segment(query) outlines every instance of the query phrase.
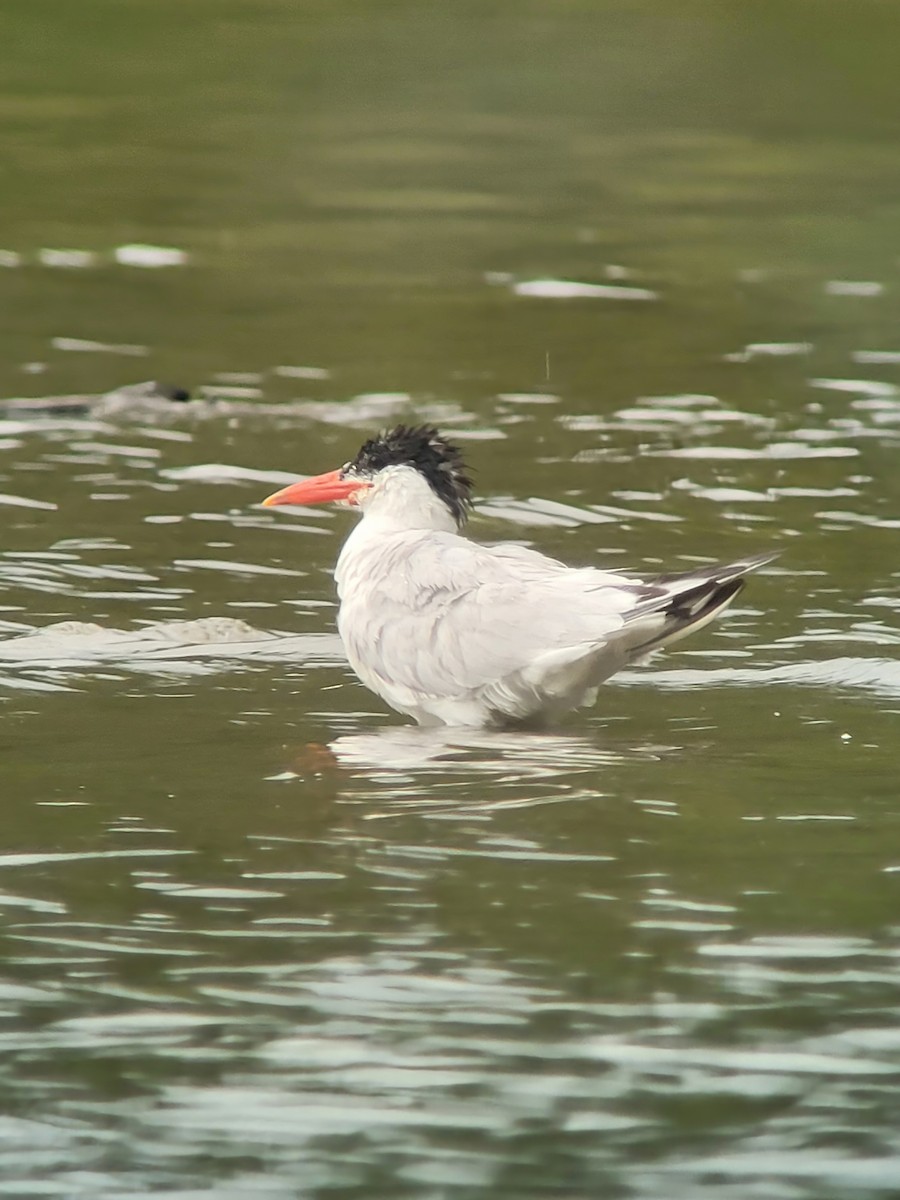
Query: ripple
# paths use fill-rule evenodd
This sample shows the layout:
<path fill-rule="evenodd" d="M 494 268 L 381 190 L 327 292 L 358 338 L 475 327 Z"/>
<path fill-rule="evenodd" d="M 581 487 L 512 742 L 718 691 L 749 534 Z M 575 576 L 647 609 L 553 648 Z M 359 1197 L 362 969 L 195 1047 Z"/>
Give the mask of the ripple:
<path fill-rule="evenodd" d="M 194 570 L 207 570 L 237 575 L 260 575 L 298 578 L 307 575 L 307 572 L 285 567 L 274 567 L 257 563 L 241 562 L 208 558 L 201 559 L 173 559 L 173 566 L 177 568 L 188 568 Z"/>
<path fill-rule="evenodd" d="M 89 673 L 90 666 L 113 663 L 135 672 L 177 671 L 191 673 L 221 670 L 231 663 L 332 663 L 345 661 L 337 635 L 326 634 L 288 635 L 259 630 L 241 620 L 227 617 L 208 618 L 154 622 L 135 630 L 108 628 L 95 623 L 63 622 L 0 641 L 0 661 L 10 667 L 15 663 L 22 671 L 51 671 L 51 681 L 58 675 Z M 9 687 L 11 680 L 0 675 L 0 684 Z"/>
<path fill-rule="evenodd" d="M 851 357 L 854 362 L 865 365 L 895 365 L 900 364 L 900 351 L 890 350 L 859 350 L 852 353 Z"/>
<path fill-rule="evenodd" d="M 829 281 L 823 286 L 827 295 L 841 297 L 872 298 L 881 296 L 884 291 L 884 285 L 877 281 L 860 281 L 835 279 Z"/>
<path fill-rule="evenodd" d="M 297 478 L 296 473 L 260 470 L 227 464 L 215 463 L 205 463 L 164 469 L 160 471 L 161 477 L 182 482 L 197 482 L 217 484 L 249 483 L 276 484 L 282 485 L 294 482 Z"/>
<path fill-rule="evenodd" d="M 513 293 L 518 296 L 533 298 L 560 300 L 585 299 L 639 302 L 653 301 L 659 299 L 659 294 L 651 289 L 617 284 L 599 284 L 546 278 L 515 282 L 510 286 Z"/>
<path fill-rule="evenodd" d="M 857 448 L 845 446 L 814 446 L 788 442 L 784 443 L 773 443 L 757 448 L 703 445 L 651 451 L 650 453 L 661 457 L 715 460 L 782 460 L 857 457 L 860 452 Z"/>
<path fill-rule="evenodd" d="M 285 365 L 273 367 L 273 371 L 276 376 L 292 379 L 313 380 L 317 381 L 330 379 L 331 371 L 325 368 L 306 366 L 291 366 Z"/>
<path fill-rule="evenodd" d="M 647 685 L 667 689 L 732 686 L 800 686 L 869 691 L 888 698 L 900 697 L 900 661 L 891 659 L 847 657 L 813 662 L 795 663 L 772 667 L 746 668 L 729 667 L 704 670 L 689 669 L 626 671 L 616 676 L 616 681 L 626 686 Z M 810 635 L 810 641 L 828 640 L 819 635 Z M 839 635 L 835 640 L 846 641 L 845 635 Z"/>
<path fill-rule="evenodd" d="M 809 342 L 777 342 L 764 342 L 750 343 L 744 346 L 742 350 L 724 355 L 725 361 L 736 362 L 747 362 L 760 358 L 779 359 L 783 358 L 807 356 L 813 352 L 814 346 Z"/>
<path fill-rule="evenodd" d="M 100 851 L 15 853 L 0 854 L 0 869 L 68 862 L 80 862 L 93 860 L 150 857 L 165 857 L 192 853 L 185 849 L 142 848 Z"/>
<path fill-rule="evenodd" d="M 127 266 L 154 269 L 177 267 L 185 265 L 189 258 L 185 251 L 177 248 L 136 243 L 117 246 L 112 255 L 118 264 Z"/>
<path fill-rule="evenodd" d="M 717 1072 L 772 1072 L 780 1075 L 869 1076 L 900 1074 L 900 1065 L 881 1061 L 802 1052 L 785 1048 L 741 1051 L 724 1048 L 666 1047 L 592 1040 L 584 1047 L 588 1056 L 601 1061 L 631 1066 L 651 1073 L 661 1067 L 684 1068 L 697 1067 Z"/>
<path fill-rule="evenodd" d="M 65 336 L 57 336 L 50 339 L 53 349 L 64 352 L 113 354 L 134 357 L 146 356 L 149 352 L 148 347 L 144 345 L 125 343 L 109 343 L 88 339 Z"/>
<path fill-rule="evenodd" d="M 900 1158 L 879 1156 L 869 1157 L 833 1155 L 817 1146 L 815 1152 L 783 1150 L 757 1149 L 741 1154 L 715 1154 L 699 1159 L 687 1159 L 673 1164 L 671 1168 L 676 1174 L 697 1174 L 698 1179 L 713 1176 L 751 1180 L 766 1180 L 768 1185 L 773 1180 L 817 1180 L 830 1189 L 837 1186 L 846 1195 L 861 1195 L 860 1189 L 896 1192 L 900 1189 Z"/>
<path fill-rule="evenodd" d="M 0 493 L 0 505 L 7 505 L 17 507 L 48 510 L 56 510 L 58 507 L 55 503 L 43 501 L 17 495 L 13 495 L 6 493 Z"/>
<path fill-rule="evenodd" d="M 85 269 L 95 267 L 98 261 L 97 255 L 91 251 L 74 249 L 40 248 L 37 252 L 37 261 L 43 266 L 52 268 L 75 269 Z"/>
<path fill-rule="evenodd" d="M 833 391 L 884 399 L 888 398 L 892 399 L 900 396 L 900 389 L 895 385 L 881 381 L 858 379 L 814 378 L 808 381 L 810 387 L 825 390 Z"/>
<path fill-rule="evenodd" d="M 585 508 L 550 500 L 534 497 L 522 500 L 504 497 L 478 503 L 475 510 L 481 516 L 527 525 L 569 528 L 584 524 L 605 524 L 616 521 L 616 516 L 591 508 Z"/>

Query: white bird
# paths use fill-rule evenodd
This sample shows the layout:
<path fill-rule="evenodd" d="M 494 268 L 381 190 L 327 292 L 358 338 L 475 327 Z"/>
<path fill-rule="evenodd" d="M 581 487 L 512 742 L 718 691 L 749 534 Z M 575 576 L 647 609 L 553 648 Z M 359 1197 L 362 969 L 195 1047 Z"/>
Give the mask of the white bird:
<path fill-rule="evenodd" d="M 431 426 L 399 426 L 366 442 L 353 460 L 337 470 L 295 483 L 264 499 L 263 505 L 307 505 L 335 501 L 359 510 L 363 518 L 345 541 L 334 572 L 340 600 L 338 626 L 351 666 L 362 681 L 395 709 L 423 725 L 488 726 L 548 723 L 568 710 L 593 702 L 598 685 L 622 668 L 712 620 L 743 588 L 743 575 L 775 557 L 767 553 L 677 574 L 640 578 L 590 567 L 576 569 L 519 544 L 477 545 L 461 533 L 472 502 L 472 482 L 459 449 Z"/>

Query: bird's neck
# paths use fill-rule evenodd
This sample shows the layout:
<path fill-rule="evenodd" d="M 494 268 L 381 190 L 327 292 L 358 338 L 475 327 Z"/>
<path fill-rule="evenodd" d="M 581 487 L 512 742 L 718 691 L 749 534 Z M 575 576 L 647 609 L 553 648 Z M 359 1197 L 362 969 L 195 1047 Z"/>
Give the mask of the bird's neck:
<path fill-rule="evenodd" d="M 457 523 L 446 503 L 438 497 L 425 478 L 415 469 L 404 466 L 389 469 L 383 472 L 361 502 L 362 519 L 357 532 L 362 539 L 411 530 L 457 532 Z"/>
<path fill-rule="evenodd" d="M 388 478 L 380 478 L 361 506 L 361 519 L 345 541 L 335 568 L 335 578 L 342 601 L 358 587 L 370 584 L 373 576 L 385 571 L 392 572 L 398 562 L 396 555 L 406 553 L 411 542 L 428 533 L 458 532 L 452 513 L 417 472 L 405 469 Z"/>

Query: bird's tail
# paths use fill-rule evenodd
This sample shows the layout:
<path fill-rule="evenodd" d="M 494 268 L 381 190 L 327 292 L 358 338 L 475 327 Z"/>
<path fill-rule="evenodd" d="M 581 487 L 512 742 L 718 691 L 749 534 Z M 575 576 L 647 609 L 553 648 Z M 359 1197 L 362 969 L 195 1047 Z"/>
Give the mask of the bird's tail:
<path fill-rule="evenodd" d="M 605 635 L 595 643 L 582 643 L 548 652 L 519 674 L 513 687 L 507 679 L 502 712 L 516 716 L 508 698 L 520 687 L 529 699 L 525 711 L 535 711 L 533 701 L 537 693 L 541 699 L 541 712 L 552 715 L 554 703 L 562 712 L 573 705 L 592 702 L 598 685 L 622 668 L 640 661 L 653 652 L 704 626 L 715 618 L 743 588 L 745 575 L 778 556 L 768 552 L 725 564 L 703 566 L 689 572 L 621 581 L 624 587 L 631 587 L 634 598 L 633 606 L 622 613 L 623 625 L 616 633 Z"/>
<path fill-rule="evenodd" d="M 704 566 L 692 571 L 661 576 L 645 581 L 657 594 L 641 601 L 626 614 L 623 633 L 632 661 L 703 627 L 715 618 L 742 591 L 745 575 L 778 557 L 774 552 L 745 557 L 732 563 L 710 566 Z"/>

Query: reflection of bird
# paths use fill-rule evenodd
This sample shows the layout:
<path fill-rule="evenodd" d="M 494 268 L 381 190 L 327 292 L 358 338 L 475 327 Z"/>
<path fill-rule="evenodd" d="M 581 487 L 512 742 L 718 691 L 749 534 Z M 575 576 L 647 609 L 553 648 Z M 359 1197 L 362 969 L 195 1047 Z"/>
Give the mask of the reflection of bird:
<path fill-rule="evenodd" d="M 609 739 L 580 738 L 570 732 L 448 727 L 419 728 L 407 725 L 377 727 L 336 737 L 326 748 L 332 757 L 329 764 L 370 773 L 373 782 L 383 784 L 387 773 L 437 774 L 445 781 L 451 778 L 555 781 L 566 780 L 571 788 L 578 776 L 587 775 L 595 791 L 598 770 L 632 760 L 656 761 L 674 747 L 659 745 L 635 745 Z M 312 747 L 307 746 L 305 755 L 294 758 L 295 769 L 309 770 L 312 763 L 320 772 L 325 764 L 325 748 L 320 748 L 321 758 L 312 758 Z M 524 796 L 501 794 L 493 803 L 516 806 L 528 802 Z M 417 789 L 401 789 L 404 803 L 415 803 Z M 430 805 L 434 798 L 429 792 L 426 802 Z"/>
<path fill-rule="evenodd" d="M 397 427 L 364 444 L 355 458 L 340 469 L 290 485 L 264 500 L 265 505 L 306 504 L 340 501 L 361 511 L 363 518 L 344 544 L 335 573 L 341 604 L 337 623 L 351 664 L 363 682 L 394 707 L 424 725 L 488 725 L 545 722 L 594 698 L 596 686 L 622 667 L 712 620 L 743 588 L 743 575 L 770 560 L 772 555 L 756 555 L 729 564 L 643 579 L 591 568 L 573 568 L 515 543 L 487 547 L 474 544 L 459 533 L 471 505 L 472 484 L 459 450 L 432 427 Z"/>

